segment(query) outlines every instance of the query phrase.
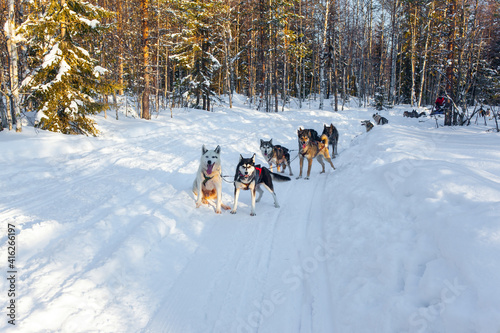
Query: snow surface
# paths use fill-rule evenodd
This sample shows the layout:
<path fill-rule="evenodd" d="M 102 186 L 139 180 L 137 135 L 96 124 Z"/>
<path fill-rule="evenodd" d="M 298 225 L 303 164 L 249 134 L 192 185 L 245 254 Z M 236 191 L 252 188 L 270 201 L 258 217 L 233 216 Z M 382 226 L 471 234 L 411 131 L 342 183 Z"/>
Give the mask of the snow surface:
<path fill-rule="evenodd" d="M 437 128 L 431 118 L 410 119 L 402 117 L 403 107 L 381 112 L 390 122 L 367 133 L 359 121 L 372 118 L 373 109 L 350 107 L 343 112 L 319 111 L 313 103 L 300 110 L 293 106 L 280 113 L 264 113 L 250 109 L 241 97 L 236 96 L 233 109 L 218 106 L 214 112 L 186 109 L 167 110 L 149 120 L 96 116 L 102 134 L 98 137 L 70 136 L 24 128 L 22 133 L 0 132 L 0 161 L 1 271 L 7 275 L 7 222 L 16 225 L 16 326 L 7 323 L 8 279 L 0 279 L 2 314 L 0 331 L 5 332 L 432 332 L 500 332 L 500 136 L 483 126 Z M 248 157 L 255 152 L 259 163 L 265 164 L 258 145 L 262 137 L 292 149 L 292 159 L 297 156 L 296 130 L 301 127 L 322 131 L 323 125 L 333 123 L 340 132 L 339 155 L 334 161 L 336 171 L 327 166 L 325 174 L 319 174 L 320 166 L 315 160 L 310 178 L 274 184 L 281 208 L 276 209 L 268 192 L 256 206 L 257 217 L 250 216 L 250 193 L 241 192 L 238 214 L 215 214 L 213 205 L 196 208 L 191 188 L 199 163 L 202 143 L 211 149 L 221 144 L 223 175 L 232 176 L 240 154 Z M 232 206 L 233 185 L 223 182 L 223 202 Z M 295 177 L 299 174 L 298 158 L 291 161 Z"/>

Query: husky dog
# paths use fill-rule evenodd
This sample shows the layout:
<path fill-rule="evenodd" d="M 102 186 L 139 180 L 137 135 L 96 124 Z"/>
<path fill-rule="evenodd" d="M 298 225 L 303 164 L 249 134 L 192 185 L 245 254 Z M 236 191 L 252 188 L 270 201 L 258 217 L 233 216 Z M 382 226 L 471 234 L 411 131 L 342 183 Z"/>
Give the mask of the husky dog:
<path fill-rule="evenodd" d="M 368 132 L 374 127 L 373 123 L 372 123 L 368 120 L 363 120 L 365 121 L 361 121 L 361 125 L 364 126 L 366 126 L 366 132 Z"/>
<path fill-rule="evenodd" d="M 226 210 L 231 208 L 223 204 L 221 199 L 222 193 L 221 163 L 220 154 L 220 146 L 218 146 L 213 150 L 207 150 L 203 144 L 202 149 L 202 155 L 200 161 L 200 165 L 195 179 L 193 183 L 193 191 L 195 196 L 197 196 L 196 207 L 200 207 L 202 203 L 207 204 L 209 199 L 216 199 L 216 207 L 215 212 L 220 215 L 221 211 L 221 207 Z"/>
<path fill-rule="evenodd" d="M 299 131 L 302 135 L 306 135 L 313 141 L 320 141 L 320 136 L 319 136 L 317 131 L 313 129 L 305 129 L 299 128 L 298 133 Z M 300 146 L 299 147 L 300 149 Z"/>
<path fill-rule="evenodd" d="M 414 118 L 418 118 L 422 116 L 426 116 L 426 114 L 425 112 L 421 112 L 420 114 L 415 110 L 410 111 L 412 112 L 406 111 L 404 111 L 403 116 L 404 117 Z"/>
<path fill-rule="evenodd" d="M 291 177 L 293 175 L 290 164 L 290 157 L 289 150 L 283 146 L 277 145 L 272 145 L 272 139 L 268 141 L 260 140 L 260 149 L 264 157 L 268 163 L 271 173 L 273 170 L 272 164 L 276 164 L 277 172 L 280 172 L 280 166 L 282 174 L 287 166 L 289 169 L 289 173 Z"/>
<path fill-rule="evenodd" d="M 335 126 L 332 124 L 329 126 L 324 125 L 323 133 L 321 134 L 327 135 L 330 144 L 332 148 L 332 158 L 336 158 L 335 157 L 338 153 L 337 144 L 338 146 L 339 133 Z"/>
<path fill-rule="evenodd" d="M 255 165 L 255 154 L 250 158 L 243 158 L 240 154 L 240 159 L 236 169 L 234 184 L 235 189 L 234 194 L 234 204 L 231 213 L 236 214 L 237 210 L 238 201 L 240 190 L 251 190 L 251 216 L 255 216 L 255 202 L 259 202 L 264 191 L 259 186 L 264 186 L 272 195 L 274 199 L 274 204 L 277 209 L 279 206 L 273 186 L 273 179 L 276 181 L 290 181 L 290 178 L 282 175 L 270 172 L 270 170 L 265 167 L 260 167 L 260 165 Z M 255 193 L 256 189 L 259 193 L 259 197 L 256 200 Z"/>
<path fill-rule="evenodd" d="M 381 116 L 377 113 L 376 114 L 372 114 L 374 115 L 372 116 L 374 120 L 377 125 L 381 125 L 388 124 L 388 120 L 385 117 Z"/>
<path fill-rule="evenodd" d="M 323 161 L 323 157 L 329 163 L 334 170 L 336 170 L 331 160 L 330 155 L 328 149 L 328 139 L 327 135 L 323 134 L 320 138 L 317 137 L 317 133 L 315 130 L 305 129 L 299 128 L 298 133 L 299 152 L 300 166 L 300 170 L 299 175 L 296 179 L 302 178 L 302 175 L 304 158 L 308 159 L 308 164 L 307 177 L 304 179 L 309 179 L 312 163 L 313 159 L 316 158 L 321 165 L 322 169 L 321 173 L 325 173 L 325 165 Z M 316 133 L 316 137 L 314 137 L 314 133 Z"/>

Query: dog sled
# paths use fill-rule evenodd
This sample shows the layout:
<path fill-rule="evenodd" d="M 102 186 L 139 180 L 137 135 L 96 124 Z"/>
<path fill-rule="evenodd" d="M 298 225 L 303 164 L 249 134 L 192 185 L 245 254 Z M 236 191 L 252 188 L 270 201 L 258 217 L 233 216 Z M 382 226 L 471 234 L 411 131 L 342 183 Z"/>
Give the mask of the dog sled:
<path fill-rule="evenodd" d="M 445 112 L 444 107 L 436 107 L 431 111 L 430 116 L 439 115 L 444 115 Z"/>

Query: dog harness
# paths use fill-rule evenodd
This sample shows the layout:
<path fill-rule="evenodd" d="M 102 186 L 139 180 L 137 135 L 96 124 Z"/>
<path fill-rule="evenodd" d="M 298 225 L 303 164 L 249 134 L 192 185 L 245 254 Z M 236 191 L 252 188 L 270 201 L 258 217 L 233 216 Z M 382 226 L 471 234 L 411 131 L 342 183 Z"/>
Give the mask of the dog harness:
<path fill-rule="evenodd" d="M 203 185 L 205 186 L 207 182 L 211 180 L 214 176 L 208 177 L 204 172 L 203 175 L 204 176 Z"/>
<path fill-rule="evenodd" d="M 325 143 L 322 141 L 312 141 L 311 139 L 310 144 L 314 145 L 319 148 L 318 149 L 317 154 L 313 156 L 316 157 L 319 153 L 319 152 L 323 150 L 326 146 L 324 145 L 321 148 L 319 145 L 320 142 L 324 144 Z M 307 150 L 304 151 L 304 149 L 309 145 L 307 144 L 302 144 L 302 149 L 300 149 L 299 153 L 303 156 L 305 156 L 307 154 Z"/>
<path fill-rule="evenodd" d="M 255 174 L 254 174 L 250 177 L 243 175 L 240 171 L 239 174 L 239 178 L 242 179 L 249 178 L 247 183 L 240 182 L 245 186 L 244 190 L 248 190 L 249 186 L 255 177 Z M 254 168 L 258 171 L 259 175 L 258 179 L 257 180 L 257 184 L 260 180 L 262 169 L 263 168 L 255 166 Z"/>
<path fill-rule="evenodd" d="M 258 179 L 260 180 L 262 170 L 263 169 L 259 167 L 255 167 L 255 168 L 259 173 L 259 178 Z"/>

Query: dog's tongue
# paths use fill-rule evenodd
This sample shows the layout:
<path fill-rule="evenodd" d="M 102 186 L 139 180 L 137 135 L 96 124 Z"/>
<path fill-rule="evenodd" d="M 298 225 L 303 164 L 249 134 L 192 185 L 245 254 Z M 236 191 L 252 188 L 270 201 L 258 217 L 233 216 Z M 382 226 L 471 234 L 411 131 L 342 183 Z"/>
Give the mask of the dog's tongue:
<path fill-rule="evenodd" d="M 305 149 L 307 145 L 305 144 L 303 144 L 302 147 L 302 149 Z"/>
<path fill-rule="evenodd" d="M 212 173 L 213 165 L 214 164 L 211 164 L 207 166 L 207 174 L 211 174 Z"/>

